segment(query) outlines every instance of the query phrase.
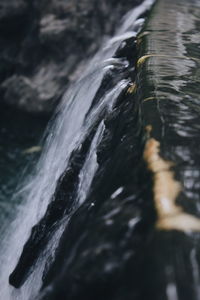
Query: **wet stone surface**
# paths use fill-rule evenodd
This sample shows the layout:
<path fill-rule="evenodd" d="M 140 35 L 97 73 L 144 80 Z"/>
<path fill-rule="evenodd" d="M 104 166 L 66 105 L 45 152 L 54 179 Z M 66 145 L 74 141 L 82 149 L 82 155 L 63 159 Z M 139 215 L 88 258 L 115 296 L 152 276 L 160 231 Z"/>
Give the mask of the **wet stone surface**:
<path fill-rule="evenodd" d="M 104 95 L 125 77 L 127 84 L 115 100 L 112 108 L 104 107 L 91 127 L 80 147 L 75 149 L 70 157 L 69 167 L 60 178 L 56 191 L 42 220 L 33 228 L 30 236 L 26 243 L 16 267 L 10 277 L 10 283 L 18 288 L 22 286 L 33 271 L 37 262 L 46 252 L 42 241 L 52 240 L 58 229 L 62 227 L 62 233 L 54 254 L 48 260 L 45 267 L 39 299 L 46 300 L 64 299 L 73 300 L 85 299 L 142 300 L 151 299 L 158 300 L 162 299 L 199 300 L 199 230 L 195 230 L 188 217 L 193 216 L 198 225 L 199 219 L 199 132 L 198 103 L 200 92 L 196 82 L 198 78 L 199 54 L 196 49 L 200 42 L 196 38 L 199 31 L 199 4 L 194 0 L 190 6 L 187 1 L 168 1 L 160 0 L 156 4 L 143 30 L 147 33 L 139 39 L 138 58 L 143 57 L 139 65 L 130 52 L 135 54 L 135 40 L 126 41 L 127 48 L 120 47 L 115 55 L 127 60 L 128 64 L 115 67 L 107 72 L 93 100 L 92 107 L 86 117 L 85 122 Z M 179 182 L 182 188 L 176 199 L 162 199 L 165 189 L 165 182 L 160 187 L 159 193 L 155 191 L 157 175 L 154 167 L 150 169 L 144 160 L 143 153 L 149 137 L 159 144 L 160 151 L 157 157 L 165 168 L 157 170 L 159 174 L 173 172 L 171 182 Z M 101 138 L 97 144 L 94 161 L 99 165 L 84 203 L 80 205 L 77 200 L 78 180 L 88 158 L 87 152 L 92 146 L 102 120 L 104 125 Z M 156 225 L 160 214 L 157 204 L 158 199 L 161 206 L 173 200 L 173 208 L 179 206 L 180 210 L 171 211 L 162 218 L 168 226 L 159 231 Z M 148 124 L 153 129 L 145 129 Z M 166 168 L 167 162 L 172 165 Z M 181 22 L 186 19 L 191 22 Z M 176 226 L 171 221 L 175 219 Z"/>
<path fill-rule="evenodd" d="M 0 76 L 0 89 L 1 101 L 9 105 L 24 111 L 38 114 L 49 115 L 53 112 L 69 83 L 78 79 L 86 66 L 88 58 L 95 53 L 101 44 L 103 38 L 112 34 L 116 28 L 116 24 L 124 14 L 143 1 L 139 0 L 101 1 L 101 5 L 98 0 L 81 1 L 67 0 L 53 0 L 49 1 L 45 0 L 26 0 L 1 0 L 0 9 L 0 32 L 1 36 L 0 41 L 0 61 L 1 65 Z"/>

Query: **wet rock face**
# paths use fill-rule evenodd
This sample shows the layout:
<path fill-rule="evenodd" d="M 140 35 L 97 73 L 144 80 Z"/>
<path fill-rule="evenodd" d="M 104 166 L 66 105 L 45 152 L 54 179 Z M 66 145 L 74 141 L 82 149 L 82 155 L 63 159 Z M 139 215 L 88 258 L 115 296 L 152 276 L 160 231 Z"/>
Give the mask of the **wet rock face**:
<path fill-rule="evenodd" d="M 55 192 L 44 216 L 32 229 L 31 234 L 24 247 L 20 258 L 16 267 L 10 275 L 9 282 L 16 288 L 21 288 L 34 270 L 41 256 L 46 252 L 49 241 L 57 235 L 58 231 L 62 228 L 62 234 L 56 249 L 55 256 L 49 255 L 45 265 L 42 279 L 43 283 L 38 299 L 45 300 L 79 300 L 83 299 L 92 300 L 112 299 L 119 300 L 138 300 L 141 294 L 142 270 L 142 265 L 145 258 L 145 244 L 155 218 L 151 201 L 145 201 L 151 199 L 151 190 L 149 190 L 151 179 L 145 167 L 142 157 L 145 139 L 135 96 L 130 91 L 129 84 L 116 98 L 112 112 L 102 111 L 88 132 L 81 146 L 73 151 L 69 160 L 69 166 L 60 178 Z M 106 92 L 117 85 L 115 84 L 125 78 L 129 79 L 130 83 L 135 80 L 135 73 L 132 67 L 135 63 L 135 58 L 128 60 L 130 53 L 135 53 L 136 49 L 135 40 L 131 38 L 123 42 L 115 54 L 117 58 L 127 59 L 128 65 L 124 67 L 117 66 L 106 73 L 92 103 L 91 111 L 102 98 Z M 96 152 L 99 167 L 93 180 L 92 187 L 84 202 L 80 206 L 77 191 L 81 171 L 84 167 L 96 132 L 103 117 L 105 129 Z"/>
<path fill-rule="evenodd" d="M 83 61 L 95 52 L 99 46 L 103 36 L 112 34 L 116 26 L 123 14 L 124 14 L 135 5 L 139 4 L 142 0 L 129 1 L 125 0 L 112 1 L 84 0 L 80 1 L 68 0 L 41 0 L 28 1 L 22 0 L 0 0 L 0 62 L 1 66 L 0 75 L 0 89 L 1 101 L 25 111 L 33 113 L 51 113 L 60 99 L 70 82 L 77 79 L 82 71 Z"/>

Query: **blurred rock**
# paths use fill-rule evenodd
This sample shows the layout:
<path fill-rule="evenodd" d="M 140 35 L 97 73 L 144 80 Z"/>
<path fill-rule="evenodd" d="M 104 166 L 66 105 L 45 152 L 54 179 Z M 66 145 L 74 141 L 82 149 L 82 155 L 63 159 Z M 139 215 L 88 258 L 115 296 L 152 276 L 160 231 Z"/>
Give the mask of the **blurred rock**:
<path fill-rule="evenodd" d="M 2 28 L 5 32 L 10 30 L 11 28 L 14 32 L 16 30 L 16 26 L 20 26 L 22 24 L 22 20 L 26 15 L 28 11 L 28 6 L 26 1 L 24 0 L 17 0 L 19 1 L 14 0 L 10 0 L 8 1 L 1 1 L 0 6 L 0 27 L 2 31 Z"/>
<path fill-rule="evenodd" d="M 0 0 L 0 62 L 1 66 L 0 75 L 0 89 L 1 101 L 27 112 L 47 114 L 51 114 L 67 87 L 70 81 L 75 80 L 79 77 L 83 70 L 83 61 L 95 52 L 98 48 L 102 40 L 103 36 L 112 34 L 120 18 L 130 9 L 142 0 L 106 0 L 84 0 L 80 1 L 68 0 L 26 0 Z"/>

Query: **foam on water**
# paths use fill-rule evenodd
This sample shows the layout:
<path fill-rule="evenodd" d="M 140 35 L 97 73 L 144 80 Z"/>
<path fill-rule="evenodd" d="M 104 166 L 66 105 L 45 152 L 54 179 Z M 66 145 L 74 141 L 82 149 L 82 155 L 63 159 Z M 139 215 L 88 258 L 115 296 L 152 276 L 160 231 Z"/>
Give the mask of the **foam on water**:
<path fill-rule="evenodd" d="M 66 220 L 56 233 L 54 237 L 47 246 L 46 252 L 39 259 L 34 271 L 21 289 L 17 290 L 10 286 L 8 282 L 9 275 L 15 267 L 21 254 L 23 247 L 29 236 L 32 228 L 43 217 L 55 191 L 58 180 L 68 166 L 69 159 L 72 151 L 80 146 L 92 124 L 97 120 L 99 115 L 103 108 L 107 107 L 108 113 L 112 110 L 116 97 L 128 84 L 128 80 L 122 80 L 110 91 L 100 99 L 99 103 L 90 111 L 93 99 L 102 81 L 104 75 L 108 69 L 121 64 L 127 64 L 119 59 L 112 58 L 122 40 L 135 35 L 142 26 L 144 19 L 137 20 L 152 4 L 154 0 L 146 0 L 143 4 L 132 10 L 125 18 L 115 37 L 102 46 L 102 47 L 91 61 L 88 68 L 78 82 L 70 87 L 64 96 L 62 102 L 58 108 L 56 120 L 49 126 L 44 148 L 42 155 L 38 162 L 33 176 L 28 180 L 14 197 L 22 197 L 23 201 L 19 208 L 16 218 L 7 228 L 1 242 L 0 257 L 0 283 L 1 299 L 6 300 L 18 299 L 23 300 L 31 299 L 36 296 L 41 286 L 42 279 L 42 275 L 48 255 L 53 255 L 61 235 L 68 220 Z M 79 184 L 77 192 L 77 207 L 83 203 L 90 188 L 94 176 L 98 167 L 96 159 L 96 151 L 98 144 L 101 140 L 104 129 L 104 122 L 102 120 L 93 139 L 88 155 L 79 176 Z"/>

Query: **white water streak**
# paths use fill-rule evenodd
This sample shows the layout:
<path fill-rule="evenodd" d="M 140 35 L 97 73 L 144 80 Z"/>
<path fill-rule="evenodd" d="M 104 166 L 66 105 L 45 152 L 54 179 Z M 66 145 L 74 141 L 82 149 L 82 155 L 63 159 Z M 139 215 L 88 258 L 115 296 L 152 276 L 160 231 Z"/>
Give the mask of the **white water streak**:
<path fill-rule="evenodd" d="M 101 110 L 105 103 L 108 105 L 108 109 L 112 110 L 114 99 L 117 93 L 119 94 L 127 82 L 123 80 L 112 92 L 113 94 L 102 98 L 97 107 L 93 109 L 85 124 L 85 118 L 91 106 L 94 97 L 101 83 L 103 77 L 107 69 L 121 63 L 119 59 L 111 59 L 113 55 L 123 39 L 127 37 L 127 32 L 132 32 L 134 36 L 141 25 L 141 20 L 136 22 L 137 18 L 152 4 L 153 0 L 146 0 L 143 4 L 129 13 L 128 17 L 122 26 L 117 32 L 115 39 L 102 47 L 91 62 L 88 68 L 80 80 L 67 91 L 59 108 L 58 115 L 48 135 L 42 155 L 36 167 L 36 173 L 24 186 L 16 196 L 24 199 L 15 220 L 10 224 L 5 232 L 1 242 L 0 257 L 0 263 L 1 267 L 0 272 L 0 296 L 2 300 L 28 300 L 35 296 L 40 288 L 42 275 L 46 261 L 46 257 L 41 256 L 35 270 L 20 290 L 16 290 L 8 284 L 8 277 L 15 267 L 20 256 L 24 245 L 29 237 L 32 228 L 43 217 L 55 191 L 58 179 L 67 167 L 70 156 L 73 150 L 79 146 L 87 133 L 88 130 L 97 119 Z M 82 170 L 80 175 L 79 192 L 79 200 L 80 204 L 83 202 L 90 187 L 94 175 L 97 169 L 96 154 L 96 148 L 102 133 L 103 127 L 101 123 L 91 147 L 89 155 Z M 63 229 L 62 227 L 57 233 L 57 241 L 54 241 L 55 248 Z M 48 247 L 53 246 L 50 242 Z M 85 177 L 86 171 L 88 176 Z"/>
<path fill-rule="evenodd" d="M 97 155 L 96 151 L 99 144 L 102 138 L 105 127 L 104 122 L 102 121 L 99 126 L 92 142 L 90 150 L 88 154 L 84 165 L 79 175 L 79 184 L 77 193 L 78 201 L 78 205 L 79 205 L 83 204 L 85 200 L 90 189 L 91 184 L 95 174 L 98 168 Z"/>

